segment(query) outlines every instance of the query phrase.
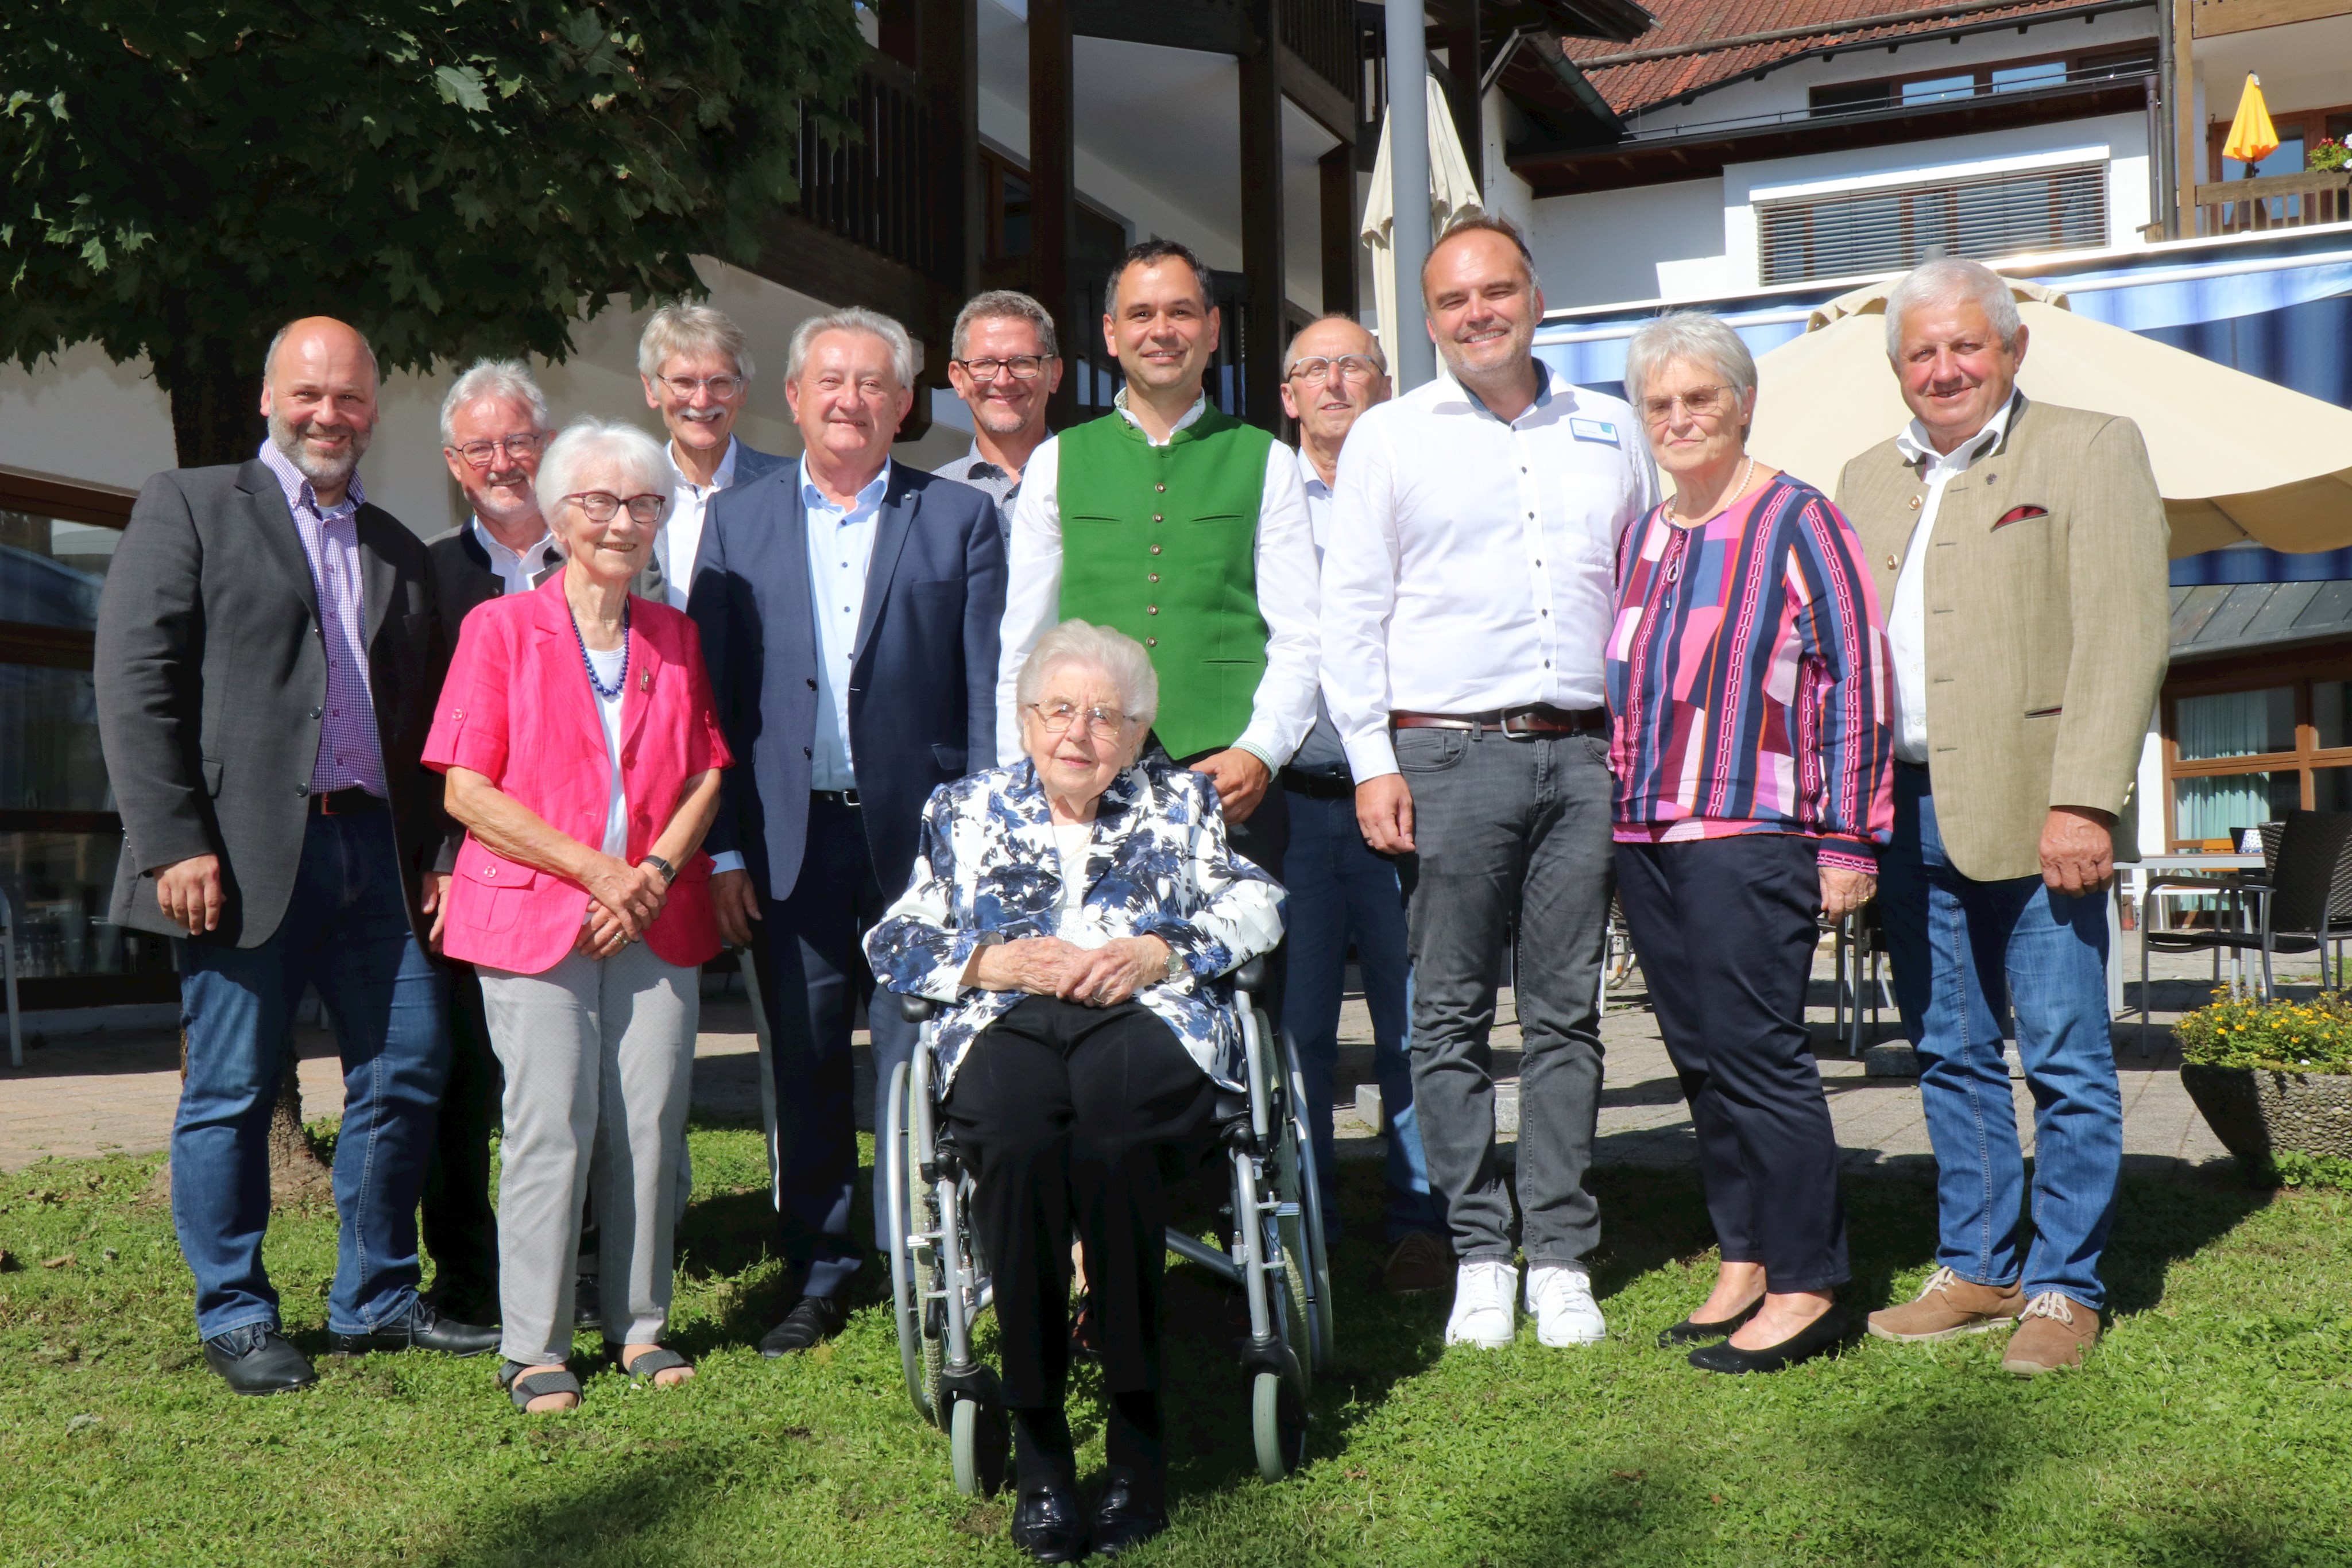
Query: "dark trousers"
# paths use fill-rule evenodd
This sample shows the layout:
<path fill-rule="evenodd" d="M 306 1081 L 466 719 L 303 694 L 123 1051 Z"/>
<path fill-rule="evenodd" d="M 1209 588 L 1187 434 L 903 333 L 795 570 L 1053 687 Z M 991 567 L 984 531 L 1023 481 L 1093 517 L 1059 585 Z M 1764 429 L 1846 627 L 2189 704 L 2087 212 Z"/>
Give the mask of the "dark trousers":
<path fill-rule="evenodd" d="M 1278 776 L 1272 779 L 1256 807 L 1244 821 L 1226 821 L 1228 843 L 1237 855 L 1262 869 L 1279 884 L 1284 879 L 1284 863 L 1290 839 L 1290 817 L 1288 797 Z M 1287 946 L 1286 941 L 1265 956 L 1266 977 L 1260 991 L 1252 998 L 1255 1005 L 1274 1019 L 1284 1017 Z M 1223 748 L 1212 748 L 1172 762 L 1172 766 L 1188 768 Z M 1166 756 L 1155 735 L 1147 738 L 1146 748 Z"/>
<path fill-rule="evenodd" d="M 436 1265 L 431 1294 L 442 1310 L 465 1322 L 495 1322 L 498 1310 L 497 1217 L 490 1200 L 490 1137 L 499 1129 L 503 1077 L 489 1040 L 479 978 L 471 964 L 450 963 L 451 990 L 448 1019 L 451 1049 L 449 1071 L 442 1099 L 435 1144 L 426 1169 L 421 1208 L 423 1243 Z"/>
<path fill-rule="evenodd" d="M 1098 1009 L 1031 995 L 980 1035 L 960 1062 L 946 1106 L 949 1128 L 977 1172 L 973 1218 L 993 1280 L 1004 1401 L 1013 1408 L 1059 1407 L 1066 1375 L 1069 1249 L 1073 1217 L 1087 1251 L 1090 1299 L 1101 1324 L 1105 1391 L 1113 1395 L 1156 1390 L 1160 1382 L 1160 1323 L 1168 1207 L 1159 1164 L 1160 1147 L 1205 1140 L 1211 1126 L 1215 1086 L 1165 1023 L 1138 1002 Z"/>
<path fill-rule="evenodd" d="M 1616 844 L 1618 893 L 1664 1039 L 1693 1113 L 1706 1203 L 1724 1261 L 1762 1263 L 1773 1292 L 1826 1291 L 1850 1279 L 1838 1171 L 1839 1151 L 1802 1009 L 1818 935 L 1819 878 L 1814 841 L 1796 834 L 1762 834 L 1666 844 Z"/>
<path fill-rule="evenodd" d="M 777 1116 L 777 1175 L 782 1256 L 806 1294 L 831 1298 L 845 1291 L 866 1251 L 851 1235 L 851 1197 L 858 1170 L 851 1038 L 857 1008 L 872 1002 L 876 985 L 859 943 L 887 904 L 874 872 L 859 810 L 822 796 L 811 800 L 803 862 L 794 890 L 784 901 L 762 898 L 762 918 L 756 938 L 768 1018 Z M 885 1093 L 894 1067 L 909 1059 L 918 1030 L 888 998 L 868 1010 L 877 1098 Z M 877 1247 L 884 1247 L 881 1160 L 873 1176 Z"/>

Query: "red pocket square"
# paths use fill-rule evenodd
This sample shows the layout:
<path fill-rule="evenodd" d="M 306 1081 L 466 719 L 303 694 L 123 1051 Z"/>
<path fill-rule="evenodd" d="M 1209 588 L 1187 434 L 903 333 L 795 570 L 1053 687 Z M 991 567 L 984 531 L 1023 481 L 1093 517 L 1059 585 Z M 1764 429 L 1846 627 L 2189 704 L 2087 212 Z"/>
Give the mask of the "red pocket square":
<path fill-rule="evenodd" d="M 2030 505 L 2021 505 L 2011 508 L 2001 516 L 1993 526 L 1996 529 L 2018 522 L 2049 516 L 2048 509 L 2041 506 Z"/>

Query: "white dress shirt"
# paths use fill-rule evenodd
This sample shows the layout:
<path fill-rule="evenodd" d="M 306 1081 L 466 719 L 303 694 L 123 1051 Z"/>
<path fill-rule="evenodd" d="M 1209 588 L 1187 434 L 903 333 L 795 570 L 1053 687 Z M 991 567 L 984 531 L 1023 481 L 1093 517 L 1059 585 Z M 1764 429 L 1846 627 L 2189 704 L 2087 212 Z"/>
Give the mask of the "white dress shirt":
<path fill-rule="evenodd" d="M 842 792 L 857 788 L 847 712 L 851 674 L 880 505 L 892 473 L 887 457 L 877 476 L 860 490 L 848 508 L 838 507 L 813 480 L 804 456 L 799 465 L 817 648 L 819 710 L 813 746 L 812 789 Z"/>
<path fill-rule="evenodd" d="M 1346 772 L 1346 758 L 1326 703 L 1318 689 L 1315 722 L 1291 759 L 1291 766 L 1307 772 L 1335 776 Z M 1302 447 L 1297 454 L 1298 473 L 1307 509 L 1318 570 L 1328 541 L 1333 493 Z"/>
<path fill-rule="evenodd" d="M 654 549 L 663 575 L 664 593 L 668 605 L 682 611 L 687 608 L 708 507 L 713 495 L 733 484 L 739 442 L 730 434 L 726 451 L 709 486 L 698 486 L 685 477 L 682 466 L 669 516 L 656 537 Z M 674 464 L 677 455 L 674 442 L 670 444 L 669 455 Z"/>
<path fill-rule="evenodd" d="M 2002 440 L 2020 396 L 2015 392 L 1979 432 L 1948 455 L 1937 452 L 1925 426 L 1916 418 L 1896 439 L 1896 448 L 1906 463 L 1922 464 L 1927 490 L 1899 573 L 1886 627 L 1895 676 L 1895 754 L 1899 760 L 1923 766 L 1928 762 L 1924 591 L 1926 562 L 1942 497 L 1951 480 Z"/>
<path fill-rule="evenodd" d="M 501 596 L 530 591 L 539 574 L 562 564 L 565 557 L 550 532 L 542 532 L 540 539 L 519 553 L 503 545 L 477 515 L 469 520 L 476 541 L 484 549 L 491 568 L 501 582 Z"/>
<path fill-rule="evenodd" d="M 1534 404 L 1506 423 L 1448 374 L 1365 413 L 1351 429 L 1341 456 L 1323 570 L 1321 685 L 1357 782 L 1398 771 L 1387 723 L 1391 711 L 1475 714 L 1542 703 L 1574 711 L 1604 705 L 1603 653 L 1613 611 L 1614 550 L 1622 530 L 1654 505 L 1657 486 L 1643 432 L 1627 402 L 1580 388 L 1539 364 L 1544 379 Z"/>
<path fill-rule="evenodd" d="M 1255 694 L 1251 722 L 1234 744 L 1278 772 L 1311 728 L 1317 708 L 1318 580 L 1311 529 L 1294 452 L 1276 442 L 1268 449 L 1254 555 L 1256 601 L 1268 630 L 1267 667 Z M 1062 542 L 1058 492 L 1058 435 L 1040 444 L 1024 468 L 1011 535 L 1007 604 L 1003 626 L 998 704 L 998 762 L 1009 766 L 1024 757 L 1015 696 L 1019 673 L 1038 639 L 1057 622 L 1061 583 Z M 1200 418 L 1208 405 L 1204 394 L 1173 427 L 1183 429 Z M 1113 404 L 1118 413 L 1139 427 L 1121 389 Z"/>

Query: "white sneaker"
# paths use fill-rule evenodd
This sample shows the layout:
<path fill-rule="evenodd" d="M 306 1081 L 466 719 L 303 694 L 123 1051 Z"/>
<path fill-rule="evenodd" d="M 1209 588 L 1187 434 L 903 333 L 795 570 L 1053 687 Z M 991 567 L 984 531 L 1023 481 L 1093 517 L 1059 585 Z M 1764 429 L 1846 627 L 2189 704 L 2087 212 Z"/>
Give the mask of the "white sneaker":
<path fill-rule="evenodd" d="M 1599 1343 L 1606 1338 L 1606 1322 L 1592 1296 L 1589 1275 L 1581 1265 L 1555 1264 L 1529 1267 L 1526 1282 L 1526 1301 L 1528 1312 L 1537 1318 L 1539 1342 L 1548 1347 L 1562 1347 Z"/>
<path fill-rule="evenodd" d="M 1487 1350 L 1509 1346 L 1516 1339 L 1516 1303 L 1517 1271 L 1514 1264 L 1506 1260 L 1486 1259 L 1462 1261 L 1457 1268 L 1456 1294 L 1445 1333 L 1446 1344 L 1466 1343 Z"/>

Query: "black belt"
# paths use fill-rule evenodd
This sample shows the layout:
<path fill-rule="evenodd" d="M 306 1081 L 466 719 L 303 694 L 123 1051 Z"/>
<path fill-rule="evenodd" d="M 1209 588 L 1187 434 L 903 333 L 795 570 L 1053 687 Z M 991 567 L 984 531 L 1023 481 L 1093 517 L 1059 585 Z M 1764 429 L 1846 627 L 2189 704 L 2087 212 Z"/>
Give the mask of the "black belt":
<path fill-rule="evenodd" d="M 1392 728 L 1436 728 L 1472 732 L 1499 732 L 1515 738 L 1605 734 L 1609 727 L 1606 709 L 1563 710 L 1546 703 L 1513 708 L 1465 714 L 1443 714 L 1405 711 L 1392 712 L 1389 718 Z"/>
<path fill-rule="evenodd" d="M 309 795 L 310 810 L 313 815 L 336 816 L 355 815 L 386 810 L 388 801 L 357 785 L 329 792 L 314 792 Z"/>
<path fill-rule="evenodd" d="M 1328 800 L 1353 799 L 1354 785 L 1350 776 L 1310 772 L 1286 766 L 1281 771 L 1281 781 L 1284 788 L 1315 800 Z"/>
<path fill-rule="evenodd" d="M 812 798 L 835 806 L 849 809 L 857 809 L 861 806 L 860 792 L 855 789 L 847 790 L 812 790 Z"/>

